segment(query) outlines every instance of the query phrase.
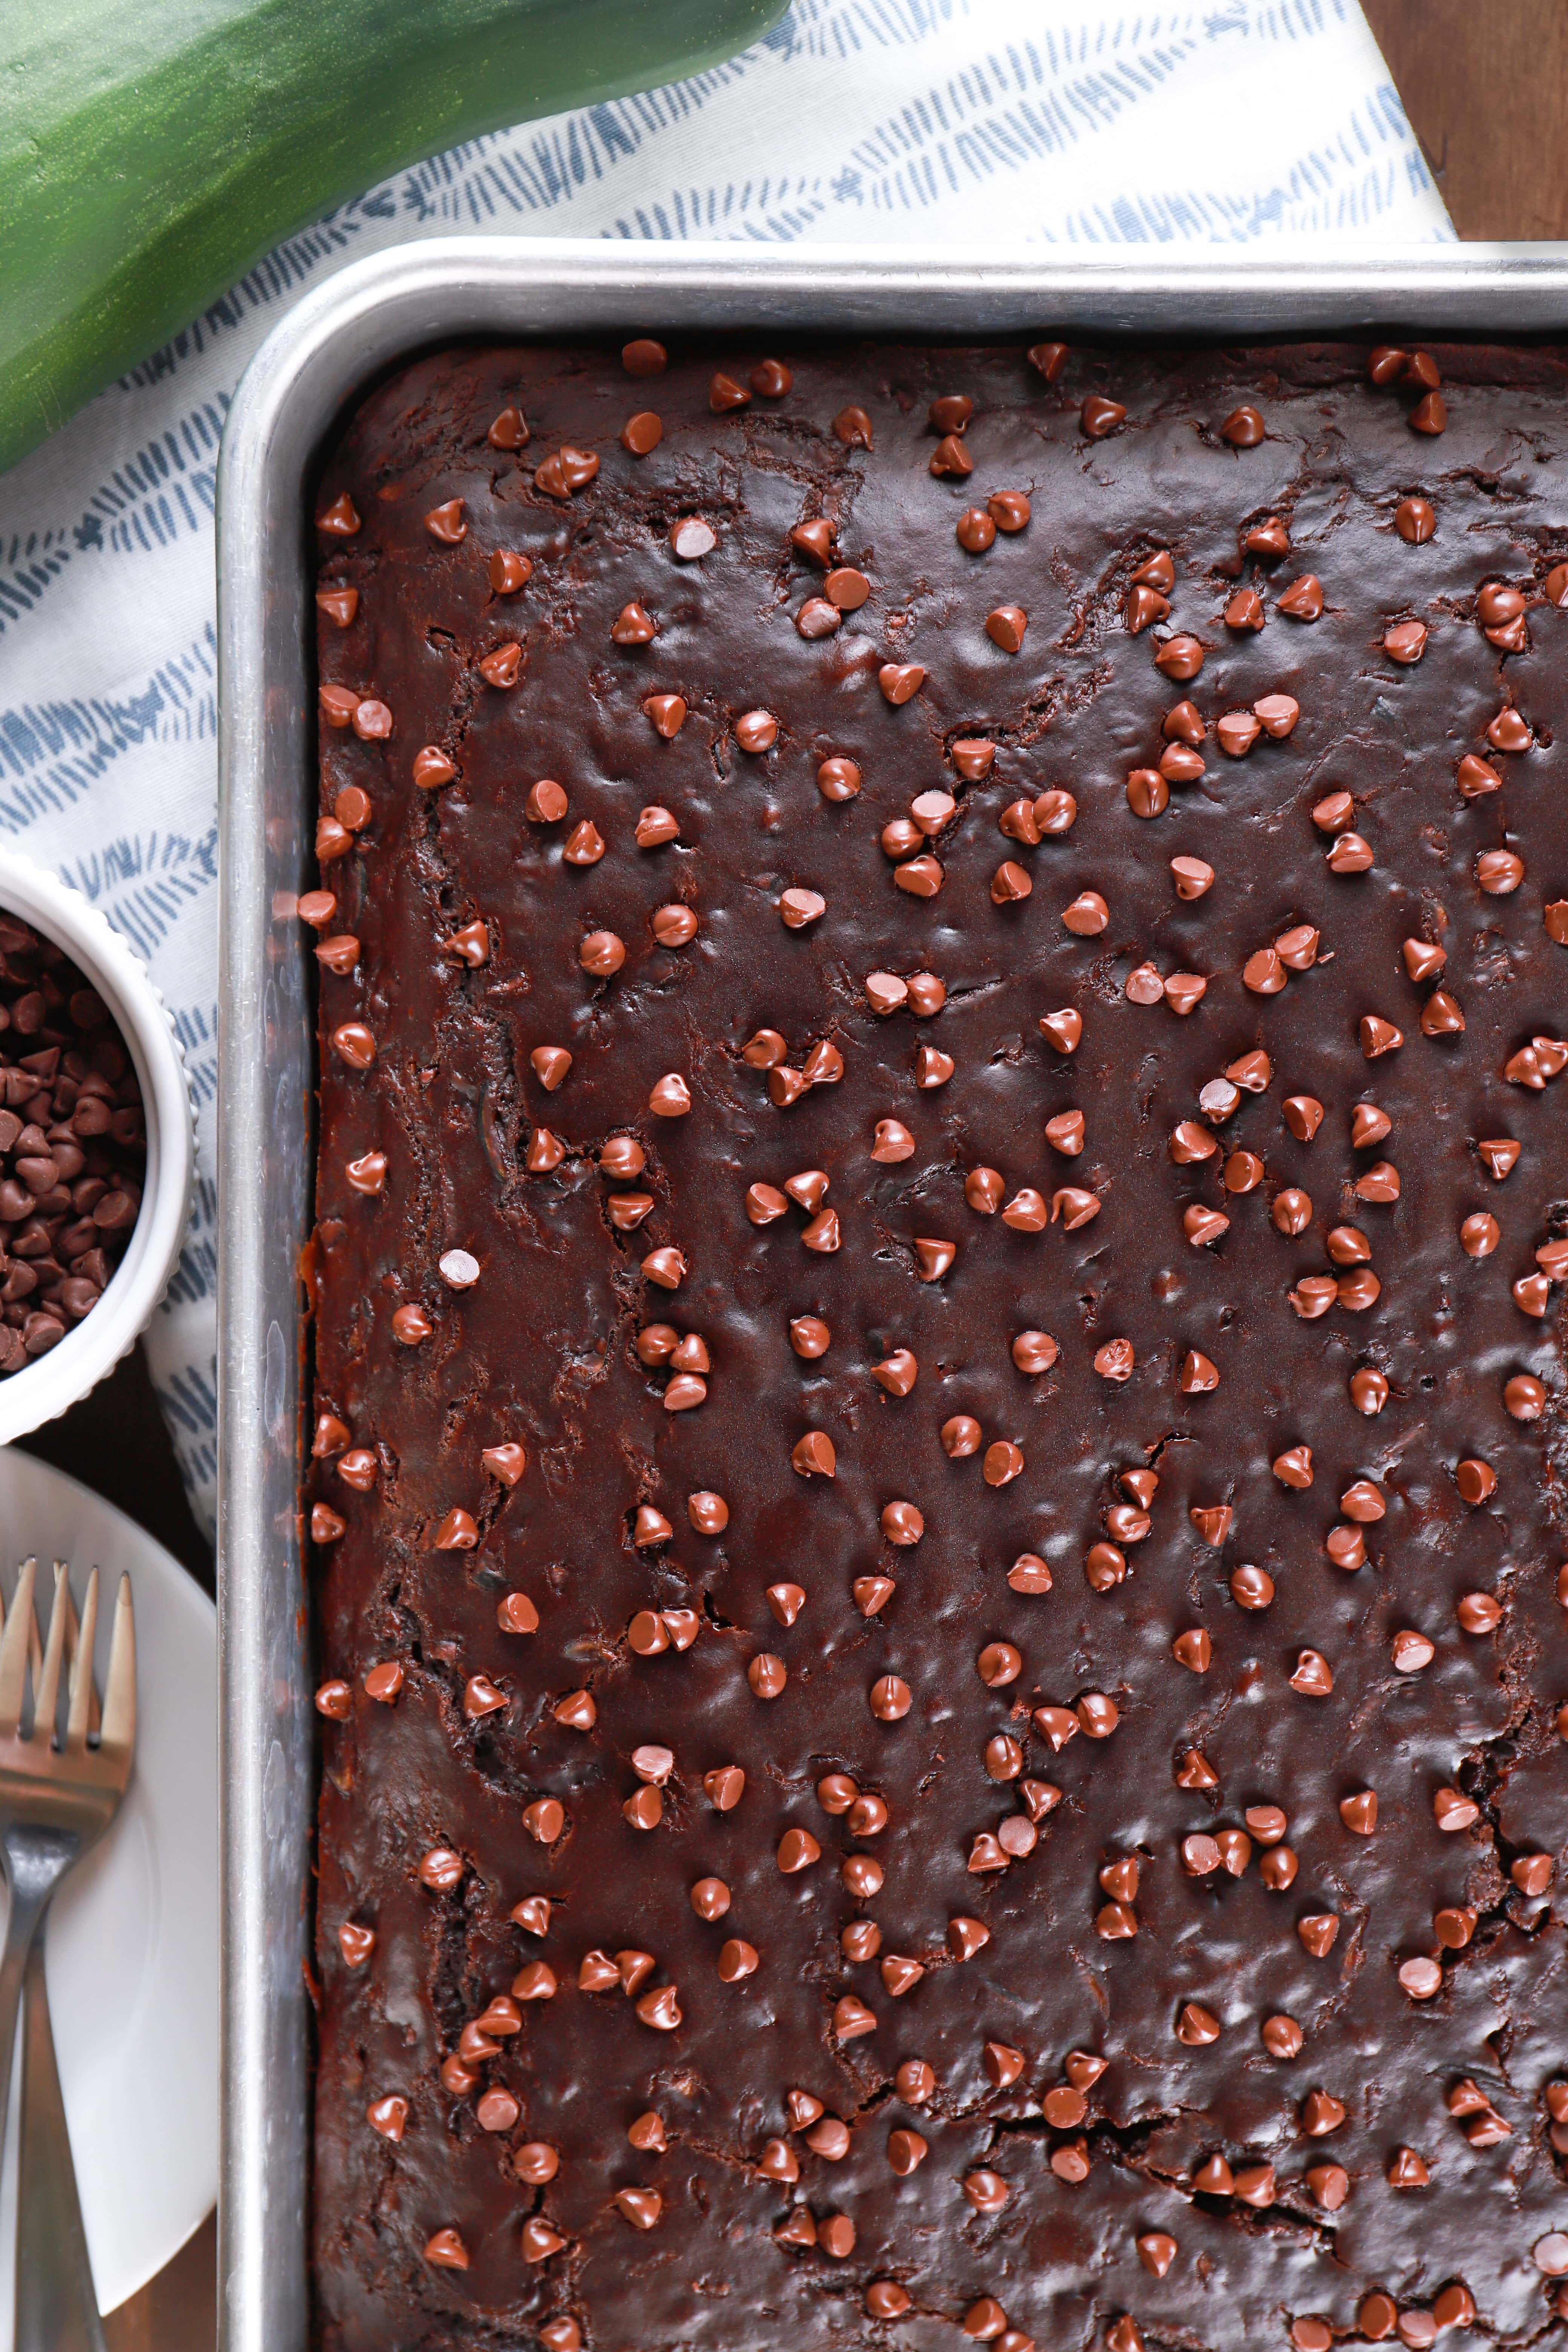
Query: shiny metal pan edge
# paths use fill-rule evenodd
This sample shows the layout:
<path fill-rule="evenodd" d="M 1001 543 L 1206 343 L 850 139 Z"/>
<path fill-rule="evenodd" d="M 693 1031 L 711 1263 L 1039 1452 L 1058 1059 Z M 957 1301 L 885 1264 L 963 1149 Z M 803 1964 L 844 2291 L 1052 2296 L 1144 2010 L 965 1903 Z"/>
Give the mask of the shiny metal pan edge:
<path fill-rule="evenodd" d="M 299 1496 L 303 1410 L 300 1262 L 311 1223 L 313 1033 L 306 951 L 288 907 L 309 883 L 315 795 L 307 490 L 319 449 L 353 394 L 400 355 L 448 338 L 688 330 L 981 339 L 1023 332 L 1250 339 L 1365 330 L 1508 337 L 1568 331 L 1568 245 L 1429 247 L 1366 257 L 1126 255 L 1068 261 L 1043 248 L 995 254 L 472 237 L 402 246 L 348 268 L 298 301 L 249 364 L 226 423 L 218 481 L 220 933 L 219 1605 L 220 1609 L 224 2026 L 219 2317 L 223 2352 L 302 2352 L 310 2328 L 307 2225 L 310 2135 L 309 1948 L 315 1738 Z"/>

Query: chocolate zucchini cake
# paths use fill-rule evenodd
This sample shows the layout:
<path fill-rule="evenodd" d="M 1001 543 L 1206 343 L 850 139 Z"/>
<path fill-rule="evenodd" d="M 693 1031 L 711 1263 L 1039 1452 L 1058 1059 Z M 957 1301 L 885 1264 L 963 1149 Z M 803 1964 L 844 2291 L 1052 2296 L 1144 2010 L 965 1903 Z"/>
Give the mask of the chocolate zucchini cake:
<path fill-rule="evenodd" d="M 1568 1595 L 1562 1290 L 1568 1270 L 1568 364 L 1549 350 L 690 347 L 465 349 L 418 360 L 365 399 L 329 457 L 319 493 L 320 884 L 299 901 L 320 965 L 321 1078 L 310 1525 L 321 1688 L 314 2273 L 326 2352 L 809 2352 L 1247 2347 L 1560 2339 L 1568 2312 Z"/>

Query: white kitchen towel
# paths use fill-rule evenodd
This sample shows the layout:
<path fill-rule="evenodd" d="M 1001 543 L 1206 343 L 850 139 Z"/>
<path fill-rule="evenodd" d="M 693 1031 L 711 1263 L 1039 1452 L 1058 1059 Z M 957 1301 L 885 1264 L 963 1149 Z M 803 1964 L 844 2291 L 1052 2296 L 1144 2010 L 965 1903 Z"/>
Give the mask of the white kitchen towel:
<path fill-rule="evenodd" d="M 187 330 L 0 480 L 0 830 L 88 893 L 144 957 L 175 1014 L 199 1103 L 200 1180 L 192 1232 L 168 1301 L 147 1337 L 153 1374 L 196 1511 L 211 1528 L 215 1481 L 216 776 L 214 488 L 226 404 L 253 350 L 298 293 L 357 257 L 398 241 L 462 229 L 502 234 L 1048 245 L 1063 250 L 1142 244 L 1245 247 L 1288 238 L 1387 244 L 1448 238 L 1453 231 L 1356 0 L 1229 0 L 1141 11 L 1098 0 L 796 0 L 778 29 L 740 58 L 679 85 L 491 135 L 398 174 L 284 244 Z"/>

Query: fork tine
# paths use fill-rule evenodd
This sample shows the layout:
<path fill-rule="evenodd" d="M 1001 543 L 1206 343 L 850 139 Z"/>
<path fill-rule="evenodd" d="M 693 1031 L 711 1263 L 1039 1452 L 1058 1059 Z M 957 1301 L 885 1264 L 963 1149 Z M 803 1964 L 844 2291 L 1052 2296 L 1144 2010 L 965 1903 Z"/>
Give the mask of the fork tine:
<path fill-rule="evenodd" d="M 35 1609 L 28 1629 L 27 1639 L 27 1659 L 34 1688 L 36 1687 L 42 1670 L 42 1650 Z M 68 1658 L 69 1654 L 69 1644 L 75 1622 L 74 1609 L 68 1622 Z M 5 1623 L 4 1602 L 0 1601 L 0 1627 Z"/>
<path fill-rule="evenodd" d="M 79 1627 L 74 1603 L 68 1598 L 65 1656 L 68 1677 L 68 1704 L 73 1706 L 77 1687 L 77 1664 L 79 1651 Z M 91 1738 L 100 1731 L 100 1711 L 95 1681 L 89 1686 L 87 1736 Z M 34 1673 L 36 1681 L 39 1669 L 35 1643 Z M 92 1636 L 89 1633 L 87 1644 L 89 1660 L 92 1653 Z M 63 1564 L 57 1560 L 55 1565 L 58 1570 Z M 97 1576 L 96 1569 L 90 1572 L 93 1579 Z"/>
<path fill-rule="evenodd" d="M 117 1594 L 112 1637 L 103 1703 L 100 1751 L 121 1754 L 128 1769 L 136 1734 L 136 1650 L 131 1582 L 129 1576 L 122 1573 Z"/>
<path fill-rule="evenodd" d="M 99 1600 L 99 1572 L 96 1565 L 90 1571 L 72 1664 L 69 1685 L 69 1701 L 65 1751 L 69 1754 L 85 1753 L 94 1695 L 93 1670 L 93 1651 Z"/>
<path fill-rule="evenodd" d="M 29 1557 L 20 1568 L 11 1610 L 0 1635 L 0 1738 L 18 1737 L 29 1656 L 29 1632 L 37 1642 L 34 1600 L 36 1560 Z"/>
<path fill-rule="evenodd" d="M 66 1619 L 70 1603 L 68 1582 L 63 1565 L 57 1565 L 54 1599 L 51 1610 L 41 1676 L 36 1681 L 32 1738 L 34 1744 L 49 1747 L 53 1744 L 56 1727 L 61 1664 L 64 1652 Z"/>

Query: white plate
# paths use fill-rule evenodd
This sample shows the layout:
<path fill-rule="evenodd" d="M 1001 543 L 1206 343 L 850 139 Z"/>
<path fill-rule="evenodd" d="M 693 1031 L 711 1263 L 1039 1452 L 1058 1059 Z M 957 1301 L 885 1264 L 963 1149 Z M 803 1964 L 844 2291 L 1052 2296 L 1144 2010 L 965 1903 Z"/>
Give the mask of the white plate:
<path fill-rule="evenodd" d="M 47 1465 L 0 1447 L 0 1580 L 8 1605 L 20 1559 L 68 1560 L 79 1607 L 91 1567 L 101 1570 L 97 1666 L 101 1691 L 119 1571 L 132 1575 L 138 1654 L 136 1760 L 132 1780 L 113 1828 L 65 1883 L 51 1907 L 47 1950 L 47 1980 L 59 2069 L 98 2297 L 104 2311 L 114 2308 L 157 2273 L 216 2204 L 218 2170 L 218 1824 L 216 1609 L 173 1556 L 113 1507 Z M 0 2193 L 0 2352 L 13 2352 L 16 2113 L 20 2091 L 19 2043 Z"/>

